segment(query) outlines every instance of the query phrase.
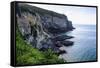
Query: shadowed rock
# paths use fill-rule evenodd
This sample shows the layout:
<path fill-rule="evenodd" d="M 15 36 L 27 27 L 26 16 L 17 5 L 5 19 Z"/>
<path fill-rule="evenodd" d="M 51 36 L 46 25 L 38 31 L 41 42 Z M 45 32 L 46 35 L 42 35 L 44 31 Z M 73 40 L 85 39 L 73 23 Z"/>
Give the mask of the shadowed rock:
<path fill-rule="evenodd" d="M 55 41 L 63 41 L 64 40 L 73 38 L 73 36 L 61 35 L 51 38 Z"/>
<path fill-rule="evenodd" d="M 58 53 L 59 54 L 61 54 L 68 53 L 64 50 L 63 50 Z"/>
<path fill-rule="evenodd" d="M 55 46 L 60 47 L 64 46 L 59 42 L 61 41 L 57 41 L 56 43 L 55 41 Z"/>
<path fill-rule="evenodd" d="M 62 44 L 65 46 L 70 46 L 74 44 L 74 42 L 70 41 L 61 41 L 61 45 Z"/>

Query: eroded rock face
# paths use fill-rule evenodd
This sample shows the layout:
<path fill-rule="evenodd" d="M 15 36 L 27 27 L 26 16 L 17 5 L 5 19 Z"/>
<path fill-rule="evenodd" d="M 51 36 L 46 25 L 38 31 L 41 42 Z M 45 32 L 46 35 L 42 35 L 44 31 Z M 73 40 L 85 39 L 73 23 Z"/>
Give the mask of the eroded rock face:
<path fill-rule="evenodd" d="M 68 20 L 66 16 L 62 14 L 58 14 L 58 13 L 46 10 L 36 7 L 24 4 L 23 6 L 23 4 L 19 4 L 18 6 L 17 4 L 17 8 L 20 8 L 20 10 L 17 9 L 18 13 L 16 13 L 17 19 L 17 23 L 19 30 L 27 43 L 30 44 L 32 44 L 32 46 L 41 50 L 45 50 L 50 48 L 51 49 L 55 52 L 58 53 L 60 53 L 59 47 L 57 46 L 63 46 L 60 41 L 64 41 L 63 40 L 71 38 L 72 37 L 64 36 L 66 35 L 59 36 L 60 33 L 66 32 L 73 29 L 72 22 Z M 39 11 L 40 10 L 42 11 Z"/>

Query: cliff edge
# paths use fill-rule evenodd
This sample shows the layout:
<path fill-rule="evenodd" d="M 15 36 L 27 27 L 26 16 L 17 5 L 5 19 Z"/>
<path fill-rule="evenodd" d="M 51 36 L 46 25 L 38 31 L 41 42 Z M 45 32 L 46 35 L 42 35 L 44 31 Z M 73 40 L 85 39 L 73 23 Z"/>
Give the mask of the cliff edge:
<path fill-rule="evenodd" d="M 56 53 L 60 53 L 62 51 L 60 51 L 58 46 L 63 46 L 62 42 L 61 44 L 62 41 L 66 42 L 67 45 L 72 44 L 74 43 L 69 41 L 65 41 L 63 40 L 71 38 L 73 37 L 69 37 L 65 35 L 62 35 L 60 34 L 74 29 L 71 21 L 68 20 L 67 16 L 63 15 L 65 14 L 56 13 L 56 12 L 44 9 L 38 7 L 25 4 L 19 3 L 20 4 L 16 4 L 16 9 L 17 25 L 19 30 L 22 35 L 24 40 L 29 44 L 30 44 L 35 48 L 39 48 L 37 49 L 44 51 L 42 50 L 51 49 Z"/>

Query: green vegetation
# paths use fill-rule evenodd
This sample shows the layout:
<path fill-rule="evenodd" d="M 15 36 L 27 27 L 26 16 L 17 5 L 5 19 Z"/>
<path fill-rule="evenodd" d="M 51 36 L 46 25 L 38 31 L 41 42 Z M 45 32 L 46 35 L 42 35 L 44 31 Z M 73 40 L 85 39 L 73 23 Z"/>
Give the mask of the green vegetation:
<path fill-rule="evenodd" d="M 61 59 L 58 59 L 58 56 L 55 54 L 54 53 L 51 49 L 47 49 L 49 50 L 44 52 L 37 50 L 39 49 L 34 48 L 29 44 L 28 44 L 24 41 L 22 36 L 17 27 L 16 30 L 16 64 L 19 65 L 29 65 L 42 64 L 50 64 L 59 63 L 63 63 L 65 62 Z"/>

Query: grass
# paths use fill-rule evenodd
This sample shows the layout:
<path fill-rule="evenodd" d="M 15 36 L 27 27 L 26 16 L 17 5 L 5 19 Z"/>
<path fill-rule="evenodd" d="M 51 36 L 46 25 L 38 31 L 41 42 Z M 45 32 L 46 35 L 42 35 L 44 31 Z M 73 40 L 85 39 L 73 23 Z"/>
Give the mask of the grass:
<path fill-rule="evenodd" d="M 30 65 L 43 64 L 52 64 L 59 63 L 63 63 L 65 62 L 61 59 L 59 59 L 57 55 L 50 49 L 46 50 L 48 51 L 43 52 L 38 50 L 39 49 L 33 48 L 31 44 L 28 44 L 24 41 L 22 36 L 17 27 L 16 29 L 16 65 Z"/>

